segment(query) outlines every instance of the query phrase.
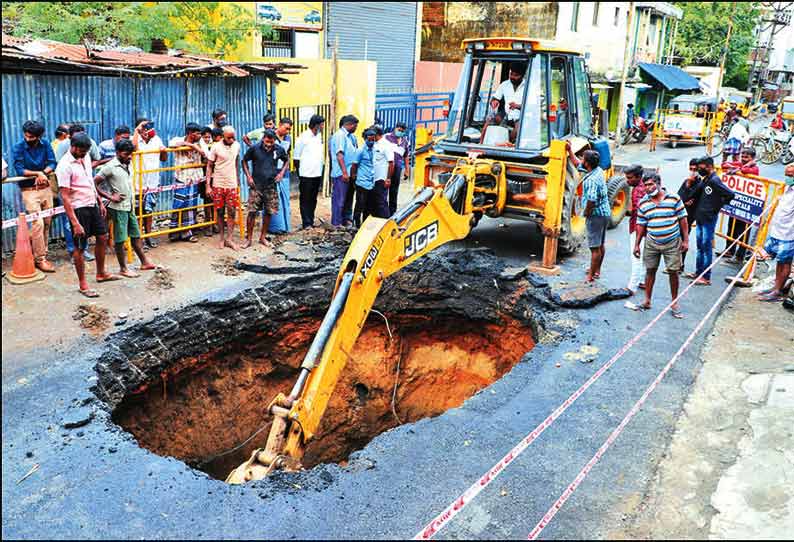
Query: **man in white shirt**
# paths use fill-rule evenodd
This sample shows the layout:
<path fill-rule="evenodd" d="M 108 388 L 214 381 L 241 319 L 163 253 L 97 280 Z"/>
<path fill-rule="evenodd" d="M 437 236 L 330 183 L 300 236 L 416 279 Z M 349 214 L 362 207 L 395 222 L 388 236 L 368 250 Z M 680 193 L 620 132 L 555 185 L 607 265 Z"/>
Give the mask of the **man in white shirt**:
<path fill-rule="evenodd" d="M 498 86 L 490 101 L 490 105 L 492 112 L 486 120 L 482 133 L 484 138 L 486 132 L 490 124 L 493 124 L 493 117 L 502 109 L 508 125 L 511 129 L 510 134 L 510 141 L 515 141 L 518 131 L 521 115 L 521 110 L 524 99 L 526 86 L 524 76 L 526 72 L 526 64 L 521 62 L 511 62 L 509 68 L 509 78 Z M 504 103 L 502 107 L 502 100 Z"/>
<path fill-rule="evenodd" d="M 138 189 L 138 177 L 135 172 L 142 161 L 142 171 L 148 171 L 160 168 L 160 162 L 168 161 L 166 149 L 161 139 L 156 133 L 153 122 L 146 118 L 139 118 L 131 140 L 137 152 L 160 151 L 159 154 L 155 152 L 137 156 L 133 155 L 131 167 L 133 171 L 133 191 Z M 154 192 L 147 192 L 147 190 L 156 190 L 160 184 L 160 172 L 143 173 L 143 217 L 144 229 L 147 234 L 152 231 L 153 219 L 152 213 L 156 210 L 158 194 Z M 144 243 L 150 248 L 156 248 L 157 244 L 152 237 L 146 237 Z"/>
<path fill-rule="evenodd" d="M 299 174 L 300 208 L 303 229 L 313 227 L 318 194 L 322 181 L 324 162 L 324 151 L 322 135 L 325 119 L 319 115 L 313 115 L 309 122 L 309 128 L 302 133 L 296 143 L 293 156 L 293 161 Z"/>
<path fill-rule="evenodd" d="M 491 102 L 492 109 L 496 110 L 500 108 L 501 100 L 504 100 L 504 108 L 508 122 L 516 123 L 520 120 L 522 103 L 524 98 L 525 88 L 524 76 L 526 71 L 526 64 L 519 62 L 511 62 L 509 70 L 509 79 L 501 83 L 492 97 Z"/>
<path fill-rule="evenodd" d="M 394 168 L 394 145 L 384 138 L 384 132 L 381 126 L 377 125 L 372 127 L 375 133 L 375 141 L 373 157 L 373 176 L 375 181 L 372 192 L 373 196 L 371 214 L 379 218 L 389 218 L 390 214 L 388 202 L 388 197 L 391 180 Z"/>

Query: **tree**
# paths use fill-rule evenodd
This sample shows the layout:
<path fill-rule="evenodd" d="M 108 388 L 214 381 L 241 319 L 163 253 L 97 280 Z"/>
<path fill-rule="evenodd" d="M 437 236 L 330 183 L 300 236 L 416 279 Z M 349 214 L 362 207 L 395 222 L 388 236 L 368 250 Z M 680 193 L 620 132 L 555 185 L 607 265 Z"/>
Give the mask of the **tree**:
<path fill-rule="evenodd" d="M 264 35 L 269 35 L 271 30 L 267 26 L 257 27 L 254 15 L 234 3 L 212 2 L 3 2 L 3 32 L 16 36 L 42 38 L 74 44 L 79 43 L 120 46 L 134 46 L 149 51 L 153 39 L 163 39 L 169 44 L 191 52 L 211 54 L 226 57 L 245 39 L 257 30 Z"/>
<path fill-rule="evenodd" d="M 755 41 L 754 33 L 760 18 L 760 11 L 758 2 L 675 2 L 676 6 L 682 9 L 683 16 L 679 23 L 675 44 L 676 55 L 681 57 L 685 65 L 693 64 L 711 66 L 719 66 L 725 42 L 729 19 L 734 22 L 725 65 L 724 85 L 739 88 L 746 88 L 749 72 L 748 58 Z"/>

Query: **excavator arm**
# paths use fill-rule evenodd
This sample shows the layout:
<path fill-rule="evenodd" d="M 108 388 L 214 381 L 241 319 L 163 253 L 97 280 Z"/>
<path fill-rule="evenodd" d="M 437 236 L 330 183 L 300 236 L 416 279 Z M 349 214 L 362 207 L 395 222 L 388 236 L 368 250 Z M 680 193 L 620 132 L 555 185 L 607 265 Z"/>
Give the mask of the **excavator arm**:
<path fill-rule="evenodd" d="M 274 470 L 299 470 L 306 445 L 315 435 L 340 376 L 346 365 L 383 282 L 387 277 L 445 243 L 466 237 L 472 227 L 475 168 L 463 160 L 444 186 L 425 187 L 409 203 L 389 219 L 369 217 L 356 235 L 343 260 L 330 306 L 302 363 L 297 381 L 289 395 L 279 394 L 267 407 L 273 421 L 265 448 L 255 450 L 247 461 L 230 473 L 226 482 L 238 484 L 263 478 Z"/>

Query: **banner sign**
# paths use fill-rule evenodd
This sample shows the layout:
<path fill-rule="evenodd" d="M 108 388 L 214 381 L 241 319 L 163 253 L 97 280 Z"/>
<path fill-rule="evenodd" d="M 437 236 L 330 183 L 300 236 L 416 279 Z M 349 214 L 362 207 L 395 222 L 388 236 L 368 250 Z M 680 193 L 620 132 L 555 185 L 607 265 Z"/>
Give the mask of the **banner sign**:
<path fill-rule="evenodd" d="M 322 30 L 322 16 L 323 2 L 256 2 L 256 9 L 257 20 L 261 24 L 266 24 L 278 28 L 292 28 L 318 30 Z"/>
<path fill-rule="evenodd" d="M 663 124 L 663 130 L 666 137 L 671 135 L 676 136 L 681 136 L 695 138 L 701 137 L 704 132 L 706 119 L 702 117 L 698 117 L 686 115 L 666 115 Z"/>
<path fill-rule="evenodd" d="M 727 174 L 722 176 L 722 181 L 735 193 L 735 197 L 727 205 L 722 208 L 722 212 L 737 219 L 748 223 L 753 221 L 763 213 L 765 203 L 767 196 L 766 184 L 761 181 L 738 175 L 729 175 Z"/>

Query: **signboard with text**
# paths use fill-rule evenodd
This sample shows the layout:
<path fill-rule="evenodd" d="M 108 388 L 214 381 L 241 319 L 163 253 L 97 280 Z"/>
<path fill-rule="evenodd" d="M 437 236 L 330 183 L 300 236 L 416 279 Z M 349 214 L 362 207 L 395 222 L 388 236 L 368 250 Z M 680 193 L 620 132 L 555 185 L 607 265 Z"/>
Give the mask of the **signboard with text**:
<path fill-rule="evenodd" d="M 257 23 L 265 24 L 278 28 L 291 28 L 317 30 L 322 30 L 322 16 L 323 2 L 256 2 L 256 9 Z"/>
<path fill-rule="evenodd" d="M 722 178 L 723 183 L 727 185 L 735 194 L 733 200 L 727 205 L 722 208 L 722 212 L 737 219 L 748 223 L 752 222 L 762 214 L 767 196 L 767 191 L 766 184 L 761 181 L 738 175 L 725 174 Z"/>
<path fill-rule="evenodd" d="M 664 117 L 663 128 L 664 136 L 678 136 L 694 138 L 701 137 L 704 132 L 706 118 L 687 115 L 681 115 L 669 114 Z"/>

